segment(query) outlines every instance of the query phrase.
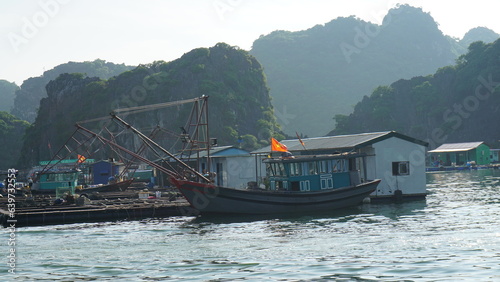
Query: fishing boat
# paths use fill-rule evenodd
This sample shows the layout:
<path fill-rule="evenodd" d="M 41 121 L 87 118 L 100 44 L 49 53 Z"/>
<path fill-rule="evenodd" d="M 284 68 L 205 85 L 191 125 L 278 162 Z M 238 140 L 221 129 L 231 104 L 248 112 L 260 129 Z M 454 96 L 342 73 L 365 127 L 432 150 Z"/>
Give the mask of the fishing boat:
<path fill-rule="evenodd" d="M 375 190 L 380 180 L 362 180 L 359 171 L 365 156 L 357 153 L 346 153 L 300 156 L 294 157 L 287 151 L 285 146 L 273 138 L 271 140 L 271 151 L 278 151 L 281 155 L 264 159 L 266 174 L 245 189 L 230 188 L 216 182 L 214 173 L 211 169 L 210 155 L 211 147 L 216 146 L 216 139 L 210 137 L 208 127 L 208 95 L 203 97 L 174 102 L 116 110 L 110 114 L 113 119 L 138 136 L 150 148 L 156 148 L 155 154 L 163 153 L 173 162 L 177 164 L 166 167 L 126 148 L 107 138 L 77 124 L 77 130 L 88 137 L 98 138 L 101 143 L 108 145 L 127 154 L 138 161 L 144 162 L 159 171 L 168 175 L 171 183 L 178 188 L 193 208 L 203 213 L 262 214 L 321 211 L 343 208 L 359 204 Z M 179 104 L 194 102 L 187 128 L 182 128 L 181 140 L 184 146 L 180 154 L 173 154 L 118 116 L 117 113 L 140 111 Z M 182 156 L 198 155 L 195 163 L 200 164 L 201 151 L 206 151 L 202 156 L 208 160 L 205 167 L 194 168 L 183 161 Z"/>
<path fill-rule="evenodd" d="M 261 214 L 292 213 L 298 213 L 338 209 L 358 205 L 375 190 L 380 180 L 362 181 L 359 175 L 359 171 L 355 169 L 356 160 L 362 158 L 360 154 L 345 153 L 340 154 L 271 158 L 265 159 L 267 182 L 264 188 L 252 186 L 245 189 L 239 189 L 216 186 L 209 182 L 197 181 L 172 177 L 171 180 L 194 208 L 202 213 Z"/>
<path fill-rule="evenodd" d="M 134 180 L 135 179 L 128 179 L 126 180 L 109 183 L 105 185 L 94 185 L 82 188 L 82 189 L 77 192 L 81 193 L 104 192 L 110 192 L 123 191 L 127 189 L 131 184 Z"/>

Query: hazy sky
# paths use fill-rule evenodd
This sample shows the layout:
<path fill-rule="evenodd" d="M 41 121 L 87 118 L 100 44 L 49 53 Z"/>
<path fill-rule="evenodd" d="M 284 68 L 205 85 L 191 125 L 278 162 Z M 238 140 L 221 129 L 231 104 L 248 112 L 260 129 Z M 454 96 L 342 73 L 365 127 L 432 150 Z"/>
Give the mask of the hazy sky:
<path fill-rule="evenodd" d="M 500 1 L 492 0 L 459 1 L 437 0 L 408 0 L 404 1 L 374 0 L 265 0 L 59 0 L 28 0 L 18 1 L 0 0 L 0 78 L 15 82 L 19 85 L 27 78 L 41 75 L 44 71 L 69 61 L 87 61 L 99 58 L 110 62 L 134 65 L 149 63 L 158 60 L 170 61 L 195 48 L 212 46 L 219 42 L 225 42 L 249 51 L 255 39 L 278 29 L 294 31 L 307 29 L 317 24 L 323 24 L 341 16 L 354 15 L 369 22 L 380 23 L 387 11 L 398 3 L 407 3 L 429 12 L 438 23 L 444 34 L 460 38 L 470 29 L 479 26 L 485 26 L 500 34 Z"/>

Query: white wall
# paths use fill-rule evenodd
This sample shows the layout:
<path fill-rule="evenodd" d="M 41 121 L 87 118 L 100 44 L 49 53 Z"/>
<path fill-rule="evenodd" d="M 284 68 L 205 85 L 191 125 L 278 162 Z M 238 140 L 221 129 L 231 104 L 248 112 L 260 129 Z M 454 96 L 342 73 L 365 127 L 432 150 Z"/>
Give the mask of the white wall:
<path fill-rule="evenodd" d="M 378 142 L 372 145 L 375 152 L 375 157 L 371 157 L 370 162 L 367 162 L 368 173 L 369 177 L 377 178 L 382 180 L 373 195 L 378 196 L 387 196 L 394 195 L 395 190 L 400 189 L 404 195 L 417 195 L 426 193 L 425 158 L 425 147 L 396 137 L 391 138 Z M 392 162 L 409 161 L 410 167 L 410 171 L 409 175 L 404 175 L 394 176 L 392 172 Z"/>
<path fill-rule="evenodd" d="M 365 181 L 368 180 L 372 180 L 377 179 L 376 171 L 375 166 L 376 168 L 376 160 L 375 151 L 373 147 L 369 146 L 361 149 L 361 153 L 363 153 L 367 155 L 365 158 L 366 170 L 366 177 Z M 361 177 L 365 178 L 364 174 Z"/>
<path fill-rule="evenodd" d="M 213 158 L 213 162 L 212 171 L 215 171 L 216 167 L 216 163 L 222 163 L 223 169 L 223 186 L 233 188 L 245 188 L 248 182 L 252 181 L 256 181 L 255 162 L 254 156 L 235 156 L 231 157 Z"/>

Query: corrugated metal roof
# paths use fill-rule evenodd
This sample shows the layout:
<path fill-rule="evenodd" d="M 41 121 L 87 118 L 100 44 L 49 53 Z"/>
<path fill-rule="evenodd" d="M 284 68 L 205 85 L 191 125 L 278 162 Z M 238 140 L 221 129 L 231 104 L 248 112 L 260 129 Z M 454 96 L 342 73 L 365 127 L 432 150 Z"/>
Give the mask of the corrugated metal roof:
<path fill-rule="evenodd" d="M 210 157 L 218 157 L 237 156 L 242 156 L 249 155 L 249 152 L 246 151 L 235 147 L 233 146 L 219 146 L 215 147 L 210 148 Z M 199 157 L 205 157 L 207 156 L 207 152 L 208 151 L 204 150 L 199 153 Z M 197 156 L 196 152 L 189 157 L 193 159 L 197 157 Z"/>
<path fill-rule="evenodd" d="M 375 143 L 391 137 L 396 137 L 425 146 L 429 145 L 427 143 L 404 135 L 393 131 L 386 131 L 384 132 L 366 133 L 349 135 L 329 136 L 325 137 L 307 138 L 302 139 L 307 150 L 316 150 L 355 149 Z M 290 152 L 297 151 L 304 151 L 304 148 L 301 144 L 298 139 L 294 139 L 290 140 L 279 141 L 286 146 Z M 270 152 L 270 146 L 267 146 L 258 150 L 251 152 L 253 154 L 261 154 Z"/>
<path fill-rule="evenodd" d="M 480 145 L 484 143 L 482 142 L 466 142 L 464 143 L 449 143 L 443 144 L 437 148 L 433 150 L 429 151 L 429 153 L 450 152 L 468 151 L 476 148 Z"/>

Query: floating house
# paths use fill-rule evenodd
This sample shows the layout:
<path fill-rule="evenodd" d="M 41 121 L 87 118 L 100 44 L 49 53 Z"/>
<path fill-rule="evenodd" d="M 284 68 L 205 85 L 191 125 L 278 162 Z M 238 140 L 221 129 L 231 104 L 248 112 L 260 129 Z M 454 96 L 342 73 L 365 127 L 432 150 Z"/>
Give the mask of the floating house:
<path fill-rule="evenodd" d="M 403 198 L 422 198 L 426 196 L 425 154 L 428 143 L 393 131 L 335 136 L 286 140 L 281 141 L 292 155 L 315 155 L 348 152 L 356 152 L 362 155 L 361 161 L 348 165 L 356 166 L 363 180 L 378 179 L 382 180 L 374 193 L 370 194 L 372 199 Z M 268 146 L 252 152 L 257 158 L 265 159 L 272 149 Z M 265 171 L 259 167 L 258 175 L 265 175 Z M 319 173 L 336 173 L 333 171 L 320 171 Z M 322 167 L 321 163 L 311 165 Z"/>
<path fill-rule="evenodd" d="M 93 184 L 108 184 L 110 180 L 121 173 L 124 167 L 123 163 L 117 162 L 113 159 L 103 160 L 96 162 L 92 166 Z"/>
<path fill-rule="evenodd" d="M 94 163 L 94 159 L 86 159 L 83 163 L 78 159 L 67 159 L 63 160 L 40 161 L 39 166 L 32 168 L 27 175 L 36 181 L 35 182 L 31 190 L 45 192 L 53 192 L 58 190 L 56 189 L 68 189 L 68 191 L 74 191 L 75 187 L 84 182 L 84 176 L 88 170 L 88 166 Z M 38 174 L 42 171 L 49 166 L 50 169 L 42 174 Z"/>
<path fill-rule="evenodd" d="M 75 170 L 61 170 L 59 171 L 51 171 L 40 175 L 37 182 L 33 184 L 32 190 L 36 191 L 45 192 L 49 192 L 58 191 L 58 189 L 62 191 L 69 191 L 74 193 L 75 188 L 78 184 L 78 179 L 81 171 Z"/>
<path fill-rule="evenodd" d="M 467 142 L 465 143 L 446 143 L 433 150 L 429 151 L 432 166 L 437 167 L 447 167 L 479 165 L 479 166 L 491 164 L 491 155 L 490 148 L 483 142 Z"/>
<path fill-rule="evenodd" d="M 245 188 L 251 182 L 255 182 L 256 176 L 256 166 L 254 157 L 247 151 L 231 146 L 220 146 L 210 148 L 210 171 L 215 173 L 210 176 L 213 178 L 216 185 L 221 186 L 240 188 Z M 207 171 L 208 166 L 207 159 L 207 151 L 202 151 L 198 153 L 200 161 L 197 165 L 199 171 L 203 172 Z M 193 154 L 190 158 L 192 160 L 197 158 L 197 154 Z"/>
<path fill-rule="evenodd" d="M 496 164 L 500 162 L 499 153 L 500 153 L 500 149 L 491 149 L 490 147 L 490 163 L 492 164 Z"/>

